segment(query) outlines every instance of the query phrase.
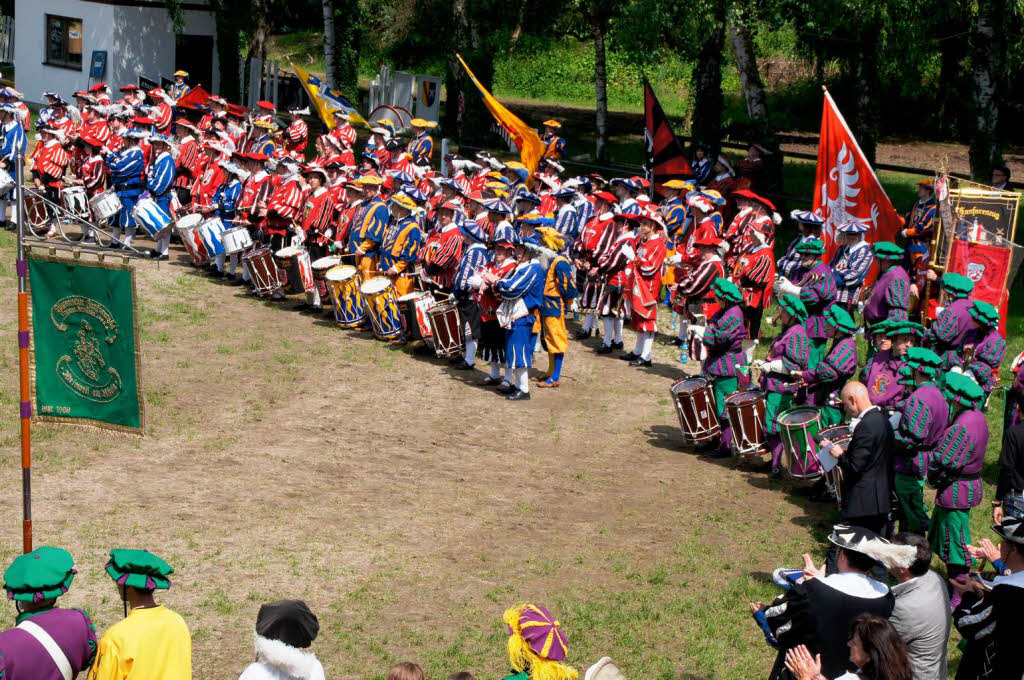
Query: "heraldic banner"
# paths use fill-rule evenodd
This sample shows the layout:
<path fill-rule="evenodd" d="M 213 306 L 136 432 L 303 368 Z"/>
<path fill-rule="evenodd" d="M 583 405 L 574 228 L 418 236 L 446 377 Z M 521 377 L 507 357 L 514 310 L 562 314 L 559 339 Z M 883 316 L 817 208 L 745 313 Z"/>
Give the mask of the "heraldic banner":
<path fill-rule="evenodd" d="M 129 265 L 77 261 L 42 255 L 29 255 L 29 281 L 31 300 L 33 374 L 36 420 L 69 424 L 89 425 L 131 434 L 143 434 L 144 411 L 141 393 L 134 270 Z"/>
<path fill-rule="evenodd" d="M 956 239 L 951 248 L 947 271 L 965 275 L 975 283 L 971 298 L 981 300 L 990 303 L 1000 311 L 1000 330 L 1005 337 L 1006 332 L 1005 328 L 1009 293 L 1007 283 L 1007 276 L 1012 262 L 1013 252 L 1011 248 Z"/>
<path fill-rule="evenodd" d="M 864 236 L 866 242 L 894 241 L 897 233 L 902 227 L 900 218 L 830 94 L 826 90 L 824 97 L 819 143 L 813 211 L 825 218 L 824 233 L 829 260 L 836 245 L 836 227 L 851 222 L 856 222 L 869 228 Z M 877 267 L 873 267 L 868 280 L 874 280 Z"/>

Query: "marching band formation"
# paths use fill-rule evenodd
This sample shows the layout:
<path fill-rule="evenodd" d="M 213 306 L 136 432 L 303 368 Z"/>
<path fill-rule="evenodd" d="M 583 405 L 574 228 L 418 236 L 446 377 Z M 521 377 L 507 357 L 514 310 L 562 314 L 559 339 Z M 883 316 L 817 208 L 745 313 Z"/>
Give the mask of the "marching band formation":
<path fill-rule="evenodd" d="M 952 567 L 970 563 L 965 551 L 968 511 L 982 502 L 981 468 L 989 433 L 983 412 L 1007 347 L 994 306 L 969 299 L 973 283 L 951 272 L 939 278 L 927 265 L 936 221 L 932 182 L 919 183 L 919 200 L 905 218 L 904 244 L 864 241 L 869 225 L 853 220 L 826 236 L 822 216 L 797 209 L 790 215 L 801 231 L 777 262 L 773 253 L 780 217 L 771 201 L 756 193 L 759 146 L 735 170 L 723 156 L 712 163 L 706 146 L 698 145 L 694 181 L 672 180 L 658 187 L 661 202 L 644 177 L 562 176 L 566 144 L 554 119 L 543 122 L 545 153 L 537 172 L 482 152 L 472 158 L 446 157 L 447 174 L 434 170 L 430 120 L 413 119 L 409 135 L 386 120 L 375 121 L 362 148 L 349 118 L 337 111 L 334 127 L 315 138 L 313 159 L 307 160 L 307 110 L 292 110 L 283 129 L 269 101 L 249 113 L 213 95 L 201 110 L 177 107 L 188 75 L 180 71 L 171 92 L 123 86 L 116 102 L 103 84 L 74 93 L 75 106 L 51 91 L 34 125 L 39 139 L 25 152 L 38 198 L 33 205 L 53 232 L 60 205 L 113 232 L 112 247 L 131 247 L 139 228 L 156 241 L 150 257 L 166 260 L 172 236 L 179 238 L 195 265 L 272 300 L 305 294 L 300 310 L 333 315 L 341 328 L 369 330 L 380 340 L 414 343 L 468 371 L 482 361 L 490 370 L 479 384 L 496 388 L 512 400 L 530 399 L 529 372 L 538 340 L 549 357 L 538 388 L 558 388 L 569 343 L 567 315 L 583 316 L 576 340 L 600 334 L 597 355 L 616 353 L 632 367 L 650 367 L 660 305 L 670 306 L 682 364 L 700 363 L 700 375 L 684 377 L 671 386 L 684 441 L 742 458 L 769 456 L 772 472 L 800 479 L 828 478 L 826 488 L 842 500 L 843 481 L 818 459 L 822 441 L 839 446 L 850 437 L 838 395 L 849 380 L 863 381 L 874 405 L 888 413 L 898 441 L 893 473 L 902 523 L 913 532 L 931 531 L 938 554 Z M 3 167 L 9 173 L 31 122 L 19 92 L 0 89 Z M 779 310 L 768 324 L 779 328 L 763 360 L 754 360 L 764 312 L 775 302 Z M 929 519 L 923 501 L 926 478 L 937 486 L 936 511 Z M 624 352 L 623 329 L 627 321 L 638 336 L 632 351 Z M 854 338 L 863 331 L 871 346 L 862 363 Z M 875 262 L 879 278 L 864 286 Z M 839 243 L 826 262 L 827 240 Z"/>

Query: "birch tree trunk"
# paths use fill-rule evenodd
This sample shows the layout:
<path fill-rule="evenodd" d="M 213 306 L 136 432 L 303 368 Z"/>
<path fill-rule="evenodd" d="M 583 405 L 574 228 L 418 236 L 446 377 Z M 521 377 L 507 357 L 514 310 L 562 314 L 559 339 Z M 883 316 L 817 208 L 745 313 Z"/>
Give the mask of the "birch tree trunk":
<path fill-rule="evenodd" d="M 594 44 L 595 58 L 596 124 L 595 156 L 598 161 L 607 160 L 607 118 L 608 108 L 607 85 L 606 50 L 605 40 L 607 25 L 598 17 L 591 16 L 591 26 Z"/>
<path fill-rule="evenodd" d="M 337 87 L 338 77 L 336 62 L 336 39 L 334 9 L 334 0 L 322 0 L 323 34 L 323 51 L 325 62 L 325 73 L 327 84 Z"/>
<path fill-rule="evenodd" d="M 971 173 L 974 180 L 986 183 L 990 181 L 992 168 L 998 160 L 998 145 L 997 130 L 999 107 L 999 87 L 1000 73 L 1003 63 L 1004 46 L 999 25 L 1005 10 L 1005 0 L 979 0 L 977 14 L 971 37 L 971 49 L 973 68 L 972 113 L 971 136 L 969 154 Z"/>
<path fill-rule="evenodd" d="M 733 52 L 736 62 L 749 118 L 756 123 L 765 124 L 767 117 L 767 102 L 764 85 L 759 74 L 756 54 L 754 49 L 753 36 L 747 21 L 747 17 L 738 9 L 732 13 L 729 24 L 730 37 Z"/>

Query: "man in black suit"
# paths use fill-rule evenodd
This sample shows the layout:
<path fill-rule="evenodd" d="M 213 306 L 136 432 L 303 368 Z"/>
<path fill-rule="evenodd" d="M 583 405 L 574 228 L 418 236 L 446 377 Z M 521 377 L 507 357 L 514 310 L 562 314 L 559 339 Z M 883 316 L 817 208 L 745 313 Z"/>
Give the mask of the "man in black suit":
<path fill-rule="evenodd" d="M 891 507 L 893 430 L 888 419 L 878 406 L 872 405 L 867 388 L 863 383 L 852 381 L 843 386 L 841 400 L 845 410 L 851 418 L 852 437 L 844 453 L 836 446 L 831 453 L 838 458 L 838 465 L 843 474 L 843 491 L 840 512 L 840 523 L 863 527 L 881 534 L 887 523 Z M 829 440 L 823 440 L 822 444 L 827 445 Z"/>

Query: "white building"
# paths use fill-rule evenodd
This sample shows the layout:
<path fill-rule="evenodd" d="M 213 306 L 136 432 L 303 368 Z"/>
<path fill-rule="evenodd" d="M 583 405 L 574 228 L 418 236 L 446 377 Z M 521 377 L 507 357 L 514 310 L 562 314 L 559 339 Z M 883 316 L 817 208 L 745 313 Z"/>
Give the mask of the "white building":
<path fill-rule="evenodd" d="M 139 76 L 159 83 L 161 78 L 171 78 L 174 71 L 181 68 L 190 73 L 190 85 L 200 84 L 212 92 L 218 92 L 219 72 L 215 40 L 215 19 L 206 0 L 183 2 L 184 28 L 181 34 L 175 34 L 172 21 L 162 0 L 15 0 L 15 86 L 29 101 L 40 102 L 44 90 L 56 90 L 70 101 L 72 93 L 101 81 L 110 86 L 114 99 L 119 97 L 117 87 L 129 84 L 139 85 Z M 106 52 L 105 70 L 100 78 L 90 78 L 94 59 Z"/>

